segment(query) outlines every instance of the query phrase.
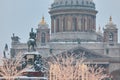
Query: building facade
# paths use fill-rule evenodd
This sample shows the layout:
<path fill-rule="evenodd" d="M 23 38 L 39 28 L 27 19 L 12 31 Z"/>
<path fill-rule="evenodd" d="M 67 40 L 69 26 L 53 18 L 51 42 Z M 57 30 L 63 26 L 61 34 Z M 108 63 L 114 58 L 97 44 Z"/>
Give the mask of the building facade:
<path fill-rule="evenodd" d="M 104 28 L 103 33 L 102 32 L 100 29 L 100 27 L 98 31 L 96 31 L 96 15 L 98 12 L 95 7 L 95 3 L 91 0 L 55 0 L 51 5 L 51 7 L 49 13 L 51 17 L 51 30 L 46 22 L 45 23 L 44 16 L 38 26 L 36 34 L 36 51 L 38 51 L 41 55 L 43 57 L 49 57 L 51 52 L 52 53 L 55 55 L 68 51 L 75 52 L 73 53 L 79 54 L 82 52 L 84 52 L 88 62 L 89 62 L 92 64 L 103 64 L 107 65 L 109 73 L 113 73 L 112 72 L 120 69 L 120 43 L 118 43 L 118 29 L 116 25 L 113 22 L 111 16 Z M 26 43 L 22 43 L 19 41 L 19 37 L 14 35 L 11 37 L 12 41 L 11 53 L 11 57 L 14 57 L 14 55 L 20 52 L 22 52 L 24 53 L 28 51 L 27 40 Z"/>

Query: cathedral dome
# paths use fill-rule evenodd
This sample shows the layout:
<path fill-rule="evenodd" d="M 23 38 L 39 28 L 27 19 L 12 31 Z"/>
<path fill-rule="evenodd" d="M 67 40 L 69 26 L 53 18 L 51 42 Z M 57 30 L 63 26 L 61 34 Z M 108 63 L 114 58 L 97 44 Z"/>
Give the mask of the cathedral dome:
<path fill-rule="evenodd" d="M 57 41 L 63 41 L 61 40 L 70 41 L 75 41 L 79 39 L 82 41 L 94 41 L 98 38 L 97 37 L 95 33 L 96 29 L 96 16 L 97 12 L 95 8 L 95 3 L 91 0 L 54 0 L 54 2 L 52 4 L 49 12 L 51 16 L 51 39 Z M 92 34 L 92 38 L 91 36 Z M 84 37 L 85 36 L 87 37 Z"/>
<path fill-rule="evenodd" d="M 54 2 L 51 6 L 52 9 L 56 9 L 60 8 L 58 9 L 65 8 L 72 8 L 70 7 L 75 8 L 88 9 L 95 9 L 95 5 L 93 1 L 91 0 L 54 0 Z"/>

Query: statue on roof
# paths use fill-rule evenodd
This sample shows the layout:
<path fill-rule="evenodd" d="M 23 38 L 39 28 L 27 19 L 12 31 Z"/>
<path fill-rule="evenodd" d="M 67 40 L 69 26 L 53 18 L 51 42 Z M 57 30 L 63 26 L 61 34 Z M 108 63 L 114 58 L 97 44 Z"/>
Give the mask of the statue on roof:
<path fill-rule="evenodd" d="M 16 43 L 20 41 L 18 40 L 21 39 L 17 36 L 15 36 L 14 32 L 12 38 L 11 36 L 12 42 Z"/>
<path fill-rule="evenodd" d="M 28 51 L 35 51 L 36 41 L 36 33 L 33 32 L 33 28 L 31 28 L 31 32 L 29 34 L 30 38 L 29 36 L 29 41 L 27 42 L 28 46 Z"/>

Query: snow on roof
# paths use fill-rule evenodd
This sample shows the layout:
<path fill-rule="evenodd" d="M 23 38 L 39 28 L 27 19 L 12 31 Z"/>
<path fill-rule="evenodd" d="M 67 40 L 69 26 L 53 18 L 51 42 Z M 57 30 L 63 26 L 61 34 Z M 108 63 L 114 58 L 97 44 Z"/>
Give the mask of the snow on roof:
<path fill-rule="evenodd" d="M 33 68 L 29 68 L 24 71 L 26 72 L 36 72 Z"/>
<path fill-rule="evenodd" d="M 34 77 L 22 76 L 17 76 L 16 79 L 28 79 L 33 80 L 37 79 L 42 80 L 49 80 L 45 77 Z M 0 80 L 5 78 L 1 77 L 0 76 Z"/>
<path fill-rule="evenodd" d="M 34 52 L 29 52 L 23 53 L 26 55 L 40 55 L 40 53 L 36 51 Z"/>

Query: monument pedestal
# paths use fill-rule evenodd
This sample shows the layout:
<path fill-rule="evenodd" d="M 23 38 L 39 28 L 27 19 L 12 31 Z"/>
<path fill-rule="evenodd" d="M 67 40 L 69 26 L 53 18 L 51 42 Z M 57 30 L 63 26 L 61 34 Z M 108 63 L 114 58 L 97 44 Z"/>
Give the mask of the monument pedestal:
<path fill-rule="evenodd" d="M 29 67 L 23 74 L 24 76 L 33 77 L 44 77 L 44 72 L 42 72 L 43 67 L 43 63 L 42 58 L 39 52 L 35 51 L 31 52 L 28 52 L 24 53 L 24 57 L 26 65 L 25 66 Z"/>

